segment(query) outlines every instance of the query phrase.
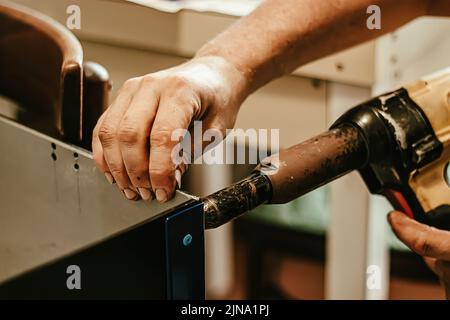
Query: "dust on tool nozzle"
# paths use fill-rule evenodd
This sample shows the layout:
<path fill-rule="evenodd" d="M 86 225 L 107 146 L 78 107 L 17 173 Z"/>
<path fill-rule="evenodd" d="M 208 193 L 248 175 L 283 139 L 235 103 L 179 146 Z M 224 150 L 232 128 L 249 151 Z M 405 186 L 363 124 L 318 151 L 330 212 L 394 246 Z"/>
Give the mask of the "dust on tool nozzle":
<path fill-rule="evenodd" d="M 358 169 L 370 192 L 384 195 L 395 208 L 422 222 L 445 229 L 450 229 L 450 188 L 445 178 L 445 172 L 450 156 L 450 68 L 392 92 L 378 96 L 351 109 L 341 116 L 328 131 L 263 160 L 250 176 L 231 186 L 204 198 L 205 224 L 206 228 L 215 228 L 248 211 L 264 203 L 275 204 L 286 203 L 331 181 L 353 170 Z M 266 171 L 267 165 L 272 169 Z"/>
<path fill-rule="evenodd" d="M 203 199 L 205 211 L 205 220 L 206 228 L 215 228 L 248 211 L 264 203 L 279 204 L 288 202 L 333 180 L 353 170 L 358 168 L 366 162 L 367 154 L 363 137 L 356 127 L 345 125 L 340 126 L 280 152 L 265 159 L 258 165 L 250 176 L 231 186 L 215 193 Z M 266 170 L 269 165 L 270 169 Z"/>

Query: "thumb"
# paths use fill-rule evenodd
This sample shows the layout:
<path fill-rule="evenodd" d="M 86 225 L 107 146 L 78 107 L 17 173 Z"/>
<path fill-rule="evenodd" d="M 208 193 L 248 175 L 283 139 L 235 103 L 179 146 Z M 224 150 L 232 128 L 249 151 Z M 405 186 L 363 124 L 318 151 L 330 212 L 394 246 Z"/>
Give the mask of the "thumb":
<path fill-rule="evenodd" d="M 393 211 L 388 216 L 388 220 L 396 236 L 413 251 L 422 256 L 432 257 L 437 259 L 450 260 L 450 232 L 437 229 L 418 222 L 408 217 L 404 214 L 398 211 Z"/>

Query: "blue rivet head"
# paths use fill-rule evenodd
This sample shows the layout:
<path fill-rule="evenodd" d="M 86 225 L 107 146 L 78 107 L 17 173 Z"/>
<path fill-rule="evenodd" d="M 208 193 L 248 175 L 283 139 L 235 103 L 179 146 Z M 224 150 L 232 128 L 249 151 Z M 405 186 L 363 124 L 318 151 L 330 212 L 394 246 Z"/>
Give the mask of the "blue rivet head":
<path fill-rule="evenodd" d="M 191 234 L 186 234 L 183 239 L 183 244 L 184 246 L 188 246 L 190 245 L 192 241 L 192 237 Z"/>

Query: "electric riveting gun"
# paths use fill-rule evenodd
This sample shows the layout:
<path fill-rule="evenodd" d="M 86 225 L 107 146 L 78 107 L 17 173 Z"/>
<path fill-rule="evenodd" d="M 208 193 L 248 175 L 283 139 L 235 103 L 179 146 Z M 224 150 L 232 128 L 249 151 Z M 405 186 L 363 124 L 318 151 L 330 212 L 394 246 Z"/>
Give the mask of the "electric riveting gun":
<path fill-rule="evenodd" d="M 450 68 L 449 68 L 389 93 L 378 96 L 351 109 L 342 115 L 332 126 L 329 131 L 266 158 L 257 166 L 251 175 L 231 186 L 202 199 L 204 206 L 206 228 L 215 228 L 248 211 L 264 203 L 279 204 L 288 202 L 333 180 L 354 170 L 358 170 L 371 193 L 384 195 L 396 209 L 421 222 L 443 229 L 450 230 L 450 187 L 447 178 L 447 169 L 450 158 Z"/>

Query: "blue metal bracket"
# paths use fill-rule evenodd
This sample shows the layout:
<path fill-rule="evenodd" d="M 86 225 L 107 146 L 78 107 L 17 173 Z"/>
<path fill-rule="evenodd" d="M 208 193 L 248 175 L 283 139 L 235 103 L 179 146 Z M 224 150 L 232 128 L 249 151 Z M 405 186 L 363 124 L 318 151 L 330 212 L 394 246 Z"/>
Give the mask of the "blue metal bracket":
<path fill-rule="evenodd" d="M 193 201 L 185 204 L 175 210 L 173 214 L 169 215 L 165 220 L 166 252 L 167 299 L 205 299 L 204 260 L 204 222 L 203 203 L 198 201 Z"/>

